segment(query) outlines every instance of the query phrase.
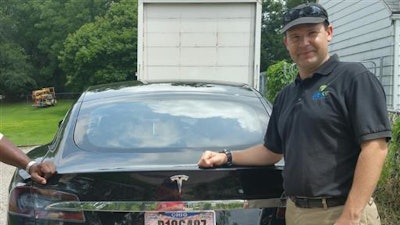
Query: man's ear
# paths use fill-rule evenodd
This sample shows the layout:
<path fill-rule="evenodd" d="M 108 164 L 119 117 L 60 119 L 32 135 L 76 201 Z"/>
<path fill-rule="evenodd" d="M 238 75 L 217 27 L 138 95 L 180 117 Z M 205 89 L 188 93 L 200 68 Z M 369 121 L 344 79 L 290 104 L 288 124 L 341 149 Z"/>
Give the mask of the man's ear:
<path fill-rule="evenodd" d="M 287 48 L 287 37 L 288 36 L 284 35 L 283 40 L 283 42 L 286 48 Z"/>
<path fill-rule="evenodd" d="M 333 37 L 333 26 L 331 25 L 330 24 L 327 28 L 328 37 L 327 38 L 328 42 L 332 42 L 331 41 Z"/>

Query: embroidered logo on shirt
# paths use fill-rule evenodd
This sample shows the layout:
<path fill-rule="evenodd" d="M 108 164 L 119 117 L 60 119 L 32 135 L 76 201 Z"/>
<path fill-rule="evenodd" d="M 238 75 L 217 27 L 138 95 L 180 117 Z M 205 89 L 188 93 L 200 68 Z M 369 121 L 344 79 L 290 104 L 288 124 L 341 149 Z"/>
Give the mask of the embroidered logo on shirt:
<path fill-rule="evenodd" d="M 322 85 L 318 88 L 320 89 L 312 95 L 312 99 L 315 100 L 322 99 L 327 97 L 329 93 L 329 91 L 327 91 L 328 85 Z"/>

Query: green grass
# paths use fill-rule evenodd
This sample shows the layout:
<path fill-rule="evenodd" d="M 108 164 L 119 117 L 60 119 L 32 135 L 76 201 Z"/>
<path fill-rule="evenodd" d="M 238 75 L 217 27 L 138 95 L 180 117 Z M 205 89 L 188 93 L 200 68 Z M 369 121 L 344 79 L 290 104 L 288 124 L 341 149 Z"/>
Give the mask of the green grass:
<path fill-rule="evenodd" d="M 55 106 L 42 108 L 33 107 L 31 103 L 0 103 L 0 132 L 4 134 L 9 139 L 18 146 L 25 146 L 45 144 L 51 142 L 57 130 L 59 121 L 62 120 L 66 113 L 73 103 L 73 100 L 59 100 Z"/>

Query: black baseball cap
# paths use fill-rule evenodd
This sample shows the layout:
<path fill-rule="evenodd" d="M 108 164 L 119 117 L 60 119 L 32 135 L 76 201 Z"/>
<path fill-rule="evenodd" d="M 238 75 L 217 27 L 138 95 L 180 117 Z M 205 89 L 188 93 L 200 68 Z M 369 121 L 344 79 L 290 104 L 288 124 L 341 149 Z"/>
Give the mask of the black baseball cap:
<path fill-rule="evenodd" d="M 283 22 L 284 26 L 281 30 L 283 34 L 285 32 L 292 27 L 297 25 L 304 24 L 315 23 L 313 24 L 325 22 L 329 24 L 327 11 L 319 4 L 315 3 L 306 3 L 295 7 L 289 10 L 284 14 L 283 18 Z"/>

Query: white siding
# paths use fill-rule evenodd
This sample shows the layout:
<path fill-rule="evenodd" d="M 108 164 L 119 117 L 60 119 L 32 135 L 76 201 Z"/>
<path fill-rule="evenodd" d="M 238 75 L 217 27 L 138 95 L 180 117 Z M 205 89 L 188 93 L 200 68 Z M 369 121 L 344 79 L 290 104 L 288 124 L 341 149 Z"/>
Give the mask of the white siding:
<path fill-rule="evenodd" d="M 393 79 L 394 67 L 394 29 L 391 17 L 391 12 L 385 4 L 380 0 L 320 0 L 319 2 L 327 9 L 330 21 L 334 29 L 334 37 L 330 47 L 331 54 L 339 54 L 341 61 L 360 61 L 375 74 L 383 84 L 387 97 L 388 108 L 392 109 L 398 107 L 398 103 L 394 102 L 398 94 L 393 92 L 398 88 L 394 88 L 395 84 L 393 82 L 397 79 Z"/>
<path fill-rule="evenodd" d="M 400 15 L 396 17 L 396 20 L 394 20 L 395 32 L 395 39 L 394 43 L 395 43 L 394 49 L 394 53 L 396 56 L 394 61 L 394 65 L 396 65 L 394 68 L 394 75 L 393 79 L 394 85 L 394 92 L 393 90 L 394 96 L 394 108 L 398 111 L 400 111 Z"/>

